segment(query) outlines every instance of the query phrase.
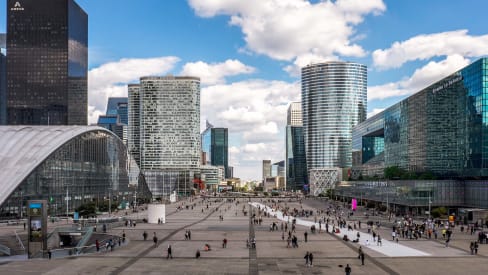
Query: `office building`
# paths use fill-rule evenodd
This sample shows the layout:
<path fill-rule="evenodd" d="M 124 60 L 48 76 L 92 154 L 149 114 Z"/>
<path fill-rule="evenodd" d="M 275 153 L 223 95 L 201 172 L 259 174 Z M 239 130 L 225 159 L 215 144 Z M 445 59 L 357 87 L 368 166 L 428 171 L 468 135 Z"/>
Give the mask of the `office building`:
<path fill-rule="evenodd" d="M 308 185 L 308 177 L 306 160 L 305 147 L 303 128 L 302 126 L 295 126 L 287 125 L 286 129 L 286 188 L 289 190 L 294 190 L 307 191 Z"/>
<path fill-rule="evenodd" d="M 206 121 L 206 129 L 202 132 L 201 137 L 201 149 L 204 154 L 203 155 L 206 159 L 202 162 L 215 166 L 224 166 L 225 172 L 225 178 L 230 178 L 228 167 L 228 128 L 216 128 L 208 121 Z"/>
<path fill-rule="evenodd" d="M 271 160 L 263 160 L 262 163 L 262 169 L 263 185 L 266 180 L 266 178 L 271 177 Z"/>
<path fill-rule="evenodd" d="M 129 84 L 128 87 L 128 148 L 129 152 L 136 161 L 140 167 L 140 84 Z"/>
<path fill-rule="evenodd" d="M 127 144 L 127 136 L 128 114 L 128 97 L 110 97 L 107 104 L 106 115 L 100 115 L 98 121 L 97 125 L 105 128 L 115 133 L 119 138 L 123 140 L 124 144 Z"/>
<path fill-rule="evenodd" d="M 47 200 L 49 204 L 49 213 L 52 217 L 74 212 L 76 208 L 83 204 L 90 203 L 103 204 L 107 199 L 111 199 L 113 205 L 120 205 L 134 202 L 134 195 L 137 191 L 137 198 L 143 200 L 149 196 L 142 177 L 138 177 L 139 182 L 131 183 L 129 176 L 139 171 L 136 165 L 130 163 L 124 144 L 111 132 L 103 128 L 94 126 L 0 126 L 0 143 L 4 145 L 0 149 L 0 162 L 2 166 L 0 173 L 2 180 L 0 184 L 0 218 L 26 218 L 28 200 Z"/>
<path fill-rule="evenodd" d="M 286 156 L 285 160 L 286 164 L 286 188 L 289 190 L 300 190 L 302 191 L 307 188 L 308 178 L 306 162 L 304 136 L 303 130 L 302 109 L 301 102 L 292 102 L 289 107 L 287 113 L 287 125 L 285 129 L 285 152 Z"/>
<path fill-rule="evenodd" d="M 288 107 L 287 114 L 287 125 L 296 126 L 302 126 L 303 124 L 302 113 L 302 109 L 301 102 L 291 102 L 290 106 Z"/>
<path fill-rule="evenodd" d="M 365 65 L 348 62 L 327 62 L 308 65 L 302 68 L 302 108 L 307 166 L 312 192 L 318 194 L 339 180 L 341 168 L 352 167 L 352 127 L 366 119 L 367 101 L 367 71 Z"/>
<path fill-rule="evenodd" d="M 275 177 L 279 176 L 280 177 L 284 177 L 285 175 L 285 162 L 284 160 L 272 164 L 271 169 L 271 177 Z"/>
<path fill-rule="evenodd" d="M 25 0 L 21 1 L 7 0 L 7 50 L 9 58 L 7 60 L 7 124 L 12 125 L 87 125 L 87 79 L 88 57 L 88 16 L 78 5 L 74 0 Z"/>
<path fill-rule="evenodd" d="M 227 167 L 227 171 L 226 173 L 227 177 L 225 178 L 234 178 L 234 167 L 230 166 Z"/>
<path fill-rule="evenodd" d="M 354 127 L 353 132 L 353 148 L 357 165 L 353 167 L 351 178 L 363 181 L 349 182 L 338 186 L 336 194 L 348 197 L 354 196 L 376 201 L 383 201 L 388 196 L 388 205 L 427 210 L 428 206 L 465 207 L 488 208 L 488 138 L 488 130 L 485 126 L 488 122 L 488 92 L 487 88 L 488 70 L 488 58 L 482 58 L 462 69 L 436 82 Z M 373 184 L 371 179 L 380 179 Z"/>
<path fill-rule="evenodd" d="M 200 160 L 201 156 L 199 128 L 200 120 L 200 79 L 196 77 L 178 77 L 172 76 L 158 77 L 141 77 L 139 85 L 129 85 L 129 149 L 136 159 L 139 158 L 140 167 L 150 190 L 154 198 L 168 198 L 174 191 L 183 196 L 190 195 L 194 187 L 194 180 L 200 177 Z"/>

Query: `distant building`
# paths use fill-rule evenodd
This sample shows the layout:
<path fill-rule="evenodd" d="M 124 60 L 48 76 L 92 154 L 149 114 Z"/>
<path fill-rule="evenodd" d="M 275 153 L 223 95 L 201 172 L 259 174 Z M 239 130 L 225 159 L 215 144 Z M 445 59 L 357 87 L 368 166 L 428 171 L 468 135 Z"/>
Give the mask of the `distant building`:
<path fill-rule="evenodd" d="M 25 0 L 19 1 L 7 0 L 7 51 L 8 55 L 7 64 L 7 125 L 87 125 L 87 113 L 88 35 L 88 17 L 84 10 L 73 0 Z"/>
<path fill-rule="evenodd" d="M 211 124 L 207 120 L 206 122 L 207 128 L 202 132 L 201 137 L 201 149 L 205 154 L 206 158 L 204 163 L 210 164 L 214 166 L 224 166 L 225 170 L 225 177 L 229 179 L 228 170 L 228 128 L 216 128 Z"/>
<path fill-rule="evenodd" d="M 286 128 L 286 184 L 288 190 L 293 190 L 308 191 L 303 188 L 307 188 L 308 180 L 307 164 L 306 161 L 305 146 L 303 130 L 303 126 L 295 126 L 287 125 Z"/>
<path fill-rule="evenodd" d="M 141 78 L 139 87 L 129 85 L 129 105 L 138 98 L 139 110 L 130 105 L 129 112 L 129 147 L 140 159 L 140 166 L 153 197 L 160 198 L 168 198 L 171 193 L 176 192 L 181 196 L 190 195 L 194 187 L 194 182 L 200 175 L 200 158 L 201 158 L 199 129 L 200 125 L 200 79 L 196 77 L 176 76 L 169 76 L 161 77 L 152 76 Z M 135 118 L 139 118 L 138 123 L 130 124 Z"/>
<path fill-rule="evenodd" d="M 265 182 L 266 178 L 271 177 L 271 160 L 263 160 L 262 163 L 262 171 L 263 183 Z"/>
<path fill-rule="evenodd" d="M 229 166 L 227 168 L 227 174 L 226 172 L 227 178 L 234 178 L 234 170 L 233 168 L 235 167 Z"/>
<path fill-rule="evenodd" d="M 301 126 L 303 125 L 302 114 L 302 107 L 301 102 L 291 102 L 290 106 L 288 107 L 287 116 L 287 125 L 296 126 Z"/>
<path fill-rule="evenodd" d="M 273 177 L 277 177 L 277 176 L 281 177 L 285 177 L 285 162 L 284 160 L 272 164 L 271 169 L 271 176 Z"/>
<path fill-rule="evenodd" d="M 327 62 L 308 65 L 302 68 L 302 107 L 307 167 L 310 172 L 309 177 L 312 192 L 316 195 L 337 182 L 339 178 L 336 172 L 340 168 L 352 167 L 352 127 L 366 119 L 367 101 L 367 69 L 365 65 L 349 62 Z"/>
<path fill-rule="evenodd" d="M 127 135 L 128 113 L 128 97 L 111 97 L 108 99 L 106 115 L 100 115 L 98 120 L 97 125 L 105 128 L 115 133 L 118 137 L 124 141 L 124 144 L 127 144 Z"/>
<path fill-rule="evenodd" d="M 140 167 L 140 104 L 140 84 L 129 84 L 128 87 L 128 148 L 129 152 L 133 157 L 136 161 Z"/>

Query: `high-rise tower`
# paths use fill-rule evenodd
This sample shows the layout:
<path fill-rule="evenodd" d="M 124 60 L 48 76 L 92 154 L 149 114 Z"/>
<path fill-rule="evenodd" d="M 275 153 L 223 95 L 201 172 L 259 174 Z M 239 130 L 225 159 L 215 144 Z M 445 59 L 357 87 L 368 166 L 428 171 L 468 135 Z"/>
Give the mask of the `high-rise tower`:
<path fill-rule="evenodd" d="M 88 41 L 88 16 L 78 5 L 74 0 L 25 0 L 19 1 L 7 0 L 7 50 L 8 54 L 7 65 L 7 124 L 14 125 L 87 125 L 87 87 Z"/>
<path fill-rule="evenodd" d="M 366 119 L 367 101 L 367 69 L 365 65 L 348 62 L 327 62 L 325 63 L 313 64 L 302 68 L 302 97 L 303 119 L 307 165 L 311 184 L 320 185 L 319 189 L 325 186 L 324 180 L 330 184 L 340 179 L 340 175 L 331 175 L 329 168 L 344 168 L 352 166 L 352 127 Z"/>

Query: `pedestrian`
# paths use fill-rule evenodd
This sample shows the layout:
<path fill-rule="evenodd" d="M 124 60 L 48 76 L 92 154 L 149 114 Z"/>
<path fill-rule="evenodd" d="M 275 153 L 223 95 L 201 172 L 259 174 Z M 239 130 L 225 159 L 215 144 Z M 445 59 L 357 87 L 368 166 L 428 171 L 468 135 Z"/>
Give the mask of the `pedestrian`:
<path fill-rule="evenodd" d="M 351 267 L 350 267 L 348 263 L 345 268 L 345 273 L 346 275 L 350 275 L 352 271 Z"/>
<path fill-rule="evenodd" d="M 157 245 L 158 239 L 155 232 L 153 232 L 153 237 L 154 247 L 158 246 Z"/>
<path fill-rule="evenodd" d="M 305 266 L 309 266 L 309 252 L 307 251 L 305 257 L 304 255 L 305 262 L 306 260 Z"/>
<path fill-rule="evenodd" d="M 125 243 L 126 238 L 126 234 L 124 229 L 123 231 L 122 238 L 122 243 Z"/>
<path fill-rule="evenodd" d="M 306 243 L 308 239 L 308 237 L 307 239 L 308 235 L 308 233 L 306 230 L 304 233 L 304 239 Z"/>
<path fill-rule="evenodd" d="M 313 265 L 313 253 L 310 252 L 309 257 L 309 263 L 312 268 Z"/>
<path fill-rule="evenodd" d="M 475 255 L 477 255 L 479 246 L 478 247 L 478 242 L 476 241 L 475 240 L 474 245 Z"/>
<path fill-rule="evenodd" d="M 145 242 L 147 239 L 147 235 L 148 235 L 146 231 L 143 232 L 143 238 Z"/>
<path fill-rule="evenodd" d="M 199 250 L 197 249 L 196 253 L 196 257 L 197 259 L 200 258 L 201 255 Z"/>
<path fill-rule="evenodd" d="M 284 240 L 284 232 L 282 232 L 282 240 Z"/>
<path fill-rule="evenodd" d="M 472 242 L 471 241 L 470 246 L 471 255 L 474 255 L 474 242 Z"/>
<path fill-rule="evenodd" d="M 363 247 L 359 246 L 358 253 L 358 259 L 360 259 L 362 252 L 362 248 Z"/>
<path fill-rule="evenodd" d="M 225 237 L 223 240 L 223 245 L 222 243 L 223 248 L 226 248 L 227 243 L 227 239 Z"/>
<path fill-rule="evenodd" d="M 23 226 L 25 232 L 26 229 L 26 223 L 24 221 Z"/>
<path fill-rule="evenodd" d="M 362 265 L 364 265 L 365 256 L 364 252 L 361 252 L 360 256 Z"/>
<path fill-rule="evenodd" d="M 378 246 L 382 246 L 382 240 L 380 235 L 378 233 L 377 240 L 377 244 Z"/>
<path fill-rule="evenodd" d="M 174 258 L 172 256 L 172 249 L 171 245 L 168 245 L 167 252 L 167 259 L 172 258 L 170 259 Z"/>
<path fill-rule="evenodd" d="M 48 248 L 48 259 L 51 259 L 52 257 L 52 253 L 51 248 Z"/>

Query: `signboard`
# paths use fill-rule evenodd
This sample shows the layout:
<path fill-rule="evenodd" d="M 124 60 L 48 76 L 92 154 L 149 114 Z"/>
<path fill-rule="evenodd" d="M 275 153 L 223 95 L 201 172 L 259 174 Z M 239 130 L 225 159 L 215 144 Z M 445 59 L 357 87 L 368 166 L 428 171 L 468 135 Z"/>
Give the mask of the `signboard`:
<path fill-rule="evenodd" d="M 28 258 L 43 257 L 44 252 L 47 248 L 47 201 L 43 200 L 32 200 L 27 202 L 28 224 Z"/>

